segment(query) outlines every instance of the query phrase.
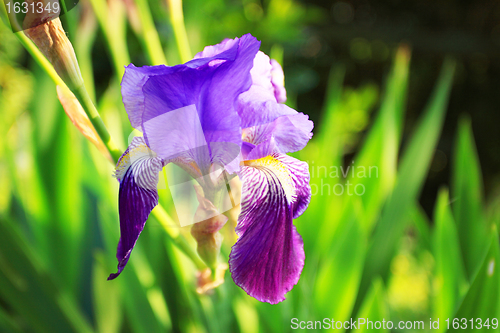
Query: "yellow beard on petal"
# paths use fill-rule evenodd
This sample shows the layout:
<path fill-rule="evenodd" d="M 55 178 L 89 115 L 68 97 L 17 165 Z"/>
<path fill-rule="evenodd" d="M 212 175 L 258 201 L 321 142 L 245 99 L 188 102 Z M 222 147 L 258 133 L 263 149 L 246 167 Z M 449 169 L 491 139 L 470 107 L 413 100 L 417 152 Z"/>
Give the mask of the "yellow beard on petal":
<path fill-rule="evenodd" d="M 122 179 L 127 169 L 131 166 L 133 162 L 144 157 L 150 157 L 152 158 L 157 156 L 145 143 L 141 143 L 140 145 L 133 148 L 128 151 L 127 154 L 120 158 L 118 163 L 115 168 L 115 175 L 117 179 Z"/>
<path fill-rule="evenodd" d="M 252 160 L 248 160 L 243 162 L 245 166 L 268 169 L 270 171 L 278 178 L 283 189 L 284 189 L 287 200 L 290 203 L 294 202 L 296 198 L 296 190 L 292 175 L 290 171 L 286 166 L 286 165 L 273 155 L 270 155 L 263 158 Z"/>

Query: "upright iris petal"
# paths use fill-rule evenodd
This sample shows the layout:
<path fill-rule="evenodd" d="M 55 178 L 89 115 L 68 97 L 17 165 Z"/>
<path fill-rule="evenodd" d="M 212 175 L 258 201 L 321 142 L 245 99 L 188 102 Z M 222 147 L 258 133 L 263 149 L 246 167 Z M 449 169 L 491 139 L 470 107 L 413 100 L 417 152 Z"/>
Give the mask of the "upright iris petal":
<path fill-rule="evenodd" d="M 218 163 L 225 166 L 231 174 L 239 169 L 237 157 L 241 143 L 241 123 L 235 104 L 237 97 L 251 86 L 252 81 L 249 73 L 260 44 L 252 35 L 246 35 L 227 42 L 219 49 L 220 53 L 213 53 L 203 57 L 198 57 L 187 63 L 171 67 L 159 66 L 137 68 L 132 65 L 127 67 L 122 84 L 123 100 L 133 126 L 143 131 L 146 142 L 163 160 L 169 160 L 182 154 L 194 160 L 201 169 L 209 168 L 211 163 Z M 200 127 L 198 133 L 194 122 L 186 122 L 184 127 L 190 130 L 182 135 L 165 129 L 174 117 L 177 122 L 184 120 L 185 110 L 195 111 Z M 195 156 L 195 151 L 201 145 L 205 145 L 208 156 Z"/>
<path fill-rule="evenodd" d="M 283 96 L 284 87 L 279 87 L 273 83 L 273 70 L 275 77 L 280 74 L 276 74 L 281 68 L 273 68 L 272 64 L 268 56 L 259 51 L 255 57 L 253 62 L 253 66 L 251 72 L 252 84 L 248 90 L 238 96 L 238 112 L 241 118 L 241 127 L 245 128 L 272 122 L 279 117 L 285 115 L 293 115 L 298 112 L 285 105 L 280 103 L 283 99 L 277 100 L 276 94 Z"/>

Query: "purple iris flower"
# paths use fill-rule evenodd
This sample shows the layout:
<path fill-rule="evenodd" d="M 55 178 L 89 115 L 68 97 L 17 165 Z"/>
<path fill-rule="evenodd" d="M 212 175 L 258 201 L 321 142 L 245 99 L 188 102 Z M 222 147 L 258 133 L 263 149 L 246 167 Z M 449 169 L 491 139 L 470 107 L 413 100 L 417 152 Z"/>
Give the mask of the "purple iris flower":
<path fill-rule="evenodd" d="M 142 131 L 143 136 L 134 139 L 117 164 L 116 175 L 120 183 L 119 208 L 121 237 L 117 249 L 118 271 L 107 279 L 115 279 L 123 269 L 152 209 L 158 204 L 157 186 L 160 172 L 167 163 L 175 163 L 197 180 L 206 199 L 212 200 L 224 185 L 228 175 L 238 174 L 242 184 L 241 210 L 235 231 L 239 237 L 230 254 L 229 266 L 233 280 L 251 296 L 259 300 L 275 304 L 285 299 L 285 294 L 298 282 L 305 258 L 302 239 L 293 224 L 293 219 L 301 215 L 307 207 L 311 196 L 308 165 L 285 154 L 303 149 L 311 137 L 313 125 L 307 116 L 282 104 L 286 99 L 281 66 L 259 50 L 260 44 L 252 35 L 247 35 L 206 48 L 187 63 L 175 66 L 127 67 L 122 82 L 123 101 L 133 127 Z M 212 177 L 214 168 L 221 170 L 217 177 Z"/>

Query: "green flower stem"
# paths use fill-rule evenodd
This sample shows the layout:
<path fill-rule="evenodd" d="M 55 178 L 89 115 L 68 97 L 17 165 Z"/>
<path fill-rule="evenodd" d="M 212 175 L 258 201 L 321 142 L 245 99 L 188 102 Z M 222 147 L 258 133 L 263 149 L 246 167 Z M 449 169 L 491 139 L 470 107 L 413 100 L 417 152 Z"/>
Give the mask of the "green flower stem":
<path fill-rule="evenodd" d="M 143 42 L 145 46 L 148 57 L 152 65 L 158 65 L 162 64 L 167 65 L 167 61 L 156 29 L 154 25 L 153 19 L 151 13 L 147 0 L 135 0 L 137 7 L 139 15 L 139 20 L 141 21 Z"/>
<path fill-rule="evenodd" d="M 120 151 L 118 150 L 92 101 L 89 96 L 83 84 L 73 92 L 81 104 L 83 108 L 96 130 L 102 140 L 116 163 L 121 155 Z M 153 214 L 165 231 L 168 237 L 195 265 L 199 269 L 204 269 L 206 266 L 191 247 L 183 235 L 178 232 L 175 228 L 169 227 L 175 224 L 172 219 L 160 204 L 153 210 Z M 24 47 L 51 78 L 56 85 L 69 89 L 54 69 L 52 65 L 36 46 L 29 38 L 25 36 L 23 32 L 18 32 L 16 35 Z"/>
<path fill-rule="evenodd" d="M 22 29 L 20 25 L 14 12 L 6 12 L 5 4 L 2 6 L 0 6 L 1 13 L 3 17 L 2 18 L 9 22 L 3 22 L 8 26 L 10 22 L 10 28 L 12 28 L 14 32 L 15 31 L 21 31 Z"/>
<path fill-rule="evenodd" d="M 184 21 L 182 4 L 182 0 L 166 0 L 169 8 L 170 18 L 174 33 L 181 60 L 184 63 L 192 59 L 191 48 L 190 50 L 189 42 L 186 31 Z"/>
<path fill-rule="evenodd" d="M 52 65 L 48 60 L 37 47 L 24 33 L 25 32 L 20 31 L 15 33 L 15 34 L 21 43 L 24 47 L 31 55 L 34 59 L 42 68 L 49 76 L 54 82 L 57 86 L 67 87 L 67 86 L 57 73 Z"/>
<path fill-rule="evenodd" d="M 121 152 L 112 139 L 110 134 L 101 118 L 90 97 L 84 85 L 75 90 L 74 93 L 77 98 L 80 102 L 82 106 L 89 118 L 99 136 L 104 143 L 112 157 L 114 162 L 116 163 L 120 157 L 122 153 Z"/>
<path fill-rule="evenodd" d="M 191 259 L 197 268 L 197 269 L 202 270 L 207 267 L 203 261 L 200 258 L 196 252 L 189 244 L 185 238 L 180 234 L 179 230 L 171 227 L 175 223 L 162 206 L 159 203 L 152 211 L 153 216 L 157 219 L 161 226 L 163 227 L 171 241 L 187 256 Z"/>

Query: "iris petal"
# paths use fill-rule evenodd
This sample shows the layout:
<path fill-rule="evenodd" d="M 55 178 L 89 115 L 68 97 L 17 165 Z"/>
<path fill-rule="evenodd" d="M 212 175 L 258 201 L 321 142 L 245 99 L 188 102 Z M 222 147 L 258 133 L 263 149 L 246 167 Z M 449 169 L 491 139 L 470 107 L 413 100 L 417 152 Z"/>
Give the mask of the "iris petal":
<path fill-rule="evenodd" d="M 236 108 L 237 97 L 251 86 L 250 68 L 261 43 L 249 34 L 225 44 L 228 48 L 221 53 L 205 58 L 197 58 L 185 64 L 161 69 L 161 74 L 142 73 L 148 78 L 140 80 L 132 80 L 135 76 L 130 75 L 129 79 L 124 81 L 127 85 L 122 85 L 123 93 L 138 90 L 128 85 L 138 81 L 141 86 L 141 94 L 137 93 L 134 102 L 129 105 L 135 107 L 130 118 L 135 120 L 140 119 L 146 142 L 159 156 L 166 160 L 179 156 L 171 152 L 178 153 L 180 147 L 186 152 L 204 146 L 207 153 L 200 159 L 200 151 L 193 151 L 191 156 L 202 170 L 212 163 L 218 163 L 225 166 L 230 173 L 239 171 L 238 155 L 241 144 L 241 121 Z M 189 121 L 185 121 L 184 126 L 176 126 L 185 135 L 173 135 L 173 131 L 164 129 L 174 118 L 176 123 L 180 123 L 187 117 Z M 199 126 L 194 126 L 193 113 Z M 188 132 L 183 131 L 188 128 Z"/>
<path fill-rule="evenodd" d="M 229 262 L 233 280 L 251 296 L 259 300 L 273 304 L 283 301 L 287 292 L 297 283 L 303 268 L 305 256 L 301 237 L 297 232 L 293 223 L 293 218 L 299 210 L 297 202 L 304 203 L 308 192 L 301 187 L 309 188 L 307 164 L 303 163 L 285 155 L 273 155 L 259 160 L 246 161 L 240 173 L 240 177 L 243 183 L 242 190 L 241 212 L 239 216 L 236 231 L 239 237 L 231 252 Z"/>
<path fill-rule="evenodd" d="M 286 91 L 284 87 L 284 76 L 281 67 L 276 61 L 271 59 L 260 50 L 254 58 L 252 70 L 250 71 L 252 79 L 252 85 L 249 90 L 245 92 L 238 97 L 238 112 L 242 120 L 242 128 L 265 124 L 272 122 L 277 118 L 284 115 L 293 115 L 298 112 L 281 103 L 286 102 Z"/>
<path fill-rule="evenodd" d="M 287 155 L 280 155 L 279 158 L 281 162 L 285 165 L 289 171 L 293 181 L 295 188 L 295 199 L 293 203 L 293 219 L 298 218 L 306 210 L 311 199 L 311 189 L 309 184 L 310 176 L 307 163 L 296 159 Z"/>
<path fill-rule="evenodd" d="M 120 182 L 119 199 L 120 230 L 121 236 L 117 249 L 118 269 L 117 273 L 112 274 L 108 277 L 108 281 L 114 279 L 121 273 L 128 261 L 131 253 L 151 211 L 158 203 L 157 185 L 159 180 L 159 173 L 163 167 L 163 161 L 154 154 L 147 146 L 142 137 L 136 137 L 122 156 L 118 162 L 117 167 L 116 176 Z"/>
<path fill-rule="evenodd" d="M 275 59 L 271 59 L 270 63 L 271 63 L 272 68 L 271 73 L 272 79 L 271 79 L 274 90 L 274 92 L 276 99 L 279 103 L 285 103 L 287 99 L 286 92 L 286 90 L 284 86 L 284 74 L 281 66 Z"/>
<path fill-rule="evenodd" d="M 137 129 L 141 130 L 142 120 L 144 109 L 144 95 L 142 89 L 144 85 L 151 76 L 162 75 L 167 74 L 172 71 L 172 67 L 168 67 L 164 65 L 137 67 L 131 64 L 125 68 L 125 73 L 122 79 L 121 85 L 122 89 L 121 88 L 123 102 L 132 126 Z"/>
<path fill-rule="evenodd" d="M 282 116 L 269 123 L 244 129 L 242 133 L 243 137 L 243 141 L 250 143 L 256 146 L 267 142 L 272 138 L 274 138 L 276 147 L 281 153 L 285 153 L 298 151 L 304 148 L 312 136 L 313 122 L 308 120 L 308 116 L 301 113 L 295 113 L 294 115 Z M 258 158 L 262 157 L 272 153 L 272 150 L 263 155 Z"/>

